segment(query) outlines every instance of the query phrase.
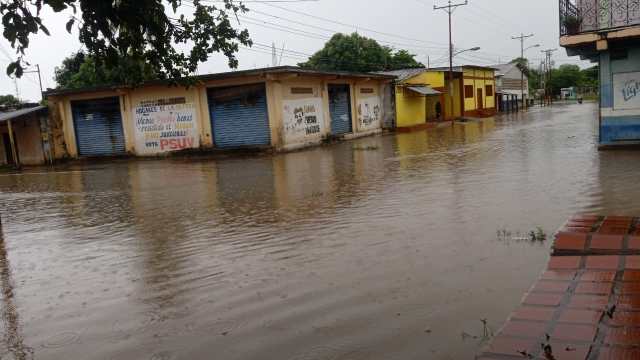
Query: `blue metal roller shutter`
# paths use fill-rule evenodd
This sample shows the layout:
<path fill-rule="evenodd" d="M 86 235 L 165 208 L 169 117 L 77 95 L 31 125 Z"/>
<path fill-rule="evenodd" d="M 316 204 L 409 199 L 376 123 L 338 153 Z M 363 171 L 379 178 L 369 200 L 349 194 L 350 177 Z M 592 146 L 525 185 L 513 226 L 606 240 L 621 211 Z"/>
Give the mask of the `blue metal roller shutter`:
<path fill-rule="evenodd" d="M 236 87 L 231 90 L 238 94 L 235 98 L 217 99 L 215 93 L 221 90 L 212 90 L 209 95 L 210 111 L 215 144 L 218 148 L 231 148 L 267 146 L 271 143 L 266 94 L 264 87 L 248 86 L 246 94 L 242 94 L 243 87 Z"/>
<path fill-rule="evenodd" d="M 126 153 L 124 136 L 122 124 L 122 118 L 118 97 L 94 100 L 72 102 L 72 107 L 74 124 L 79 156 L 111 156 L 122 155 Z"/>
<path fill-rule="evenodd" d="M 329 85 L 329 96 L 331 123 L 331 131 L 333 135 L 339 135 L 352 132 L 352 126 L 351 109 L 349 85 Z"/>

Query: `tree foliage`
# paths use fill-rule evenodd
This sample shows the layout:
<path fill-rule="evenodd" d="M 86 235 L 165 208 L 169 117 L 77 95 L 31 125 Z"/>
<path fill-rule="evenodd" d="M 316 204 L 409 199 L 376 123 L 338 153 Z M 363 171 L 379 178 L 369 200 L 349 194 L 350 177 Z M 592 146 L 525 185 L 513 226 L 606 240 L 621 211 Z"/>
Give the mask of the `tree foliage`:
<path fill-rule="evenodd" d="M 526 75 L 524 76 L 529 76 L 531 69 L 530 71 L 528 59 L 519 57 L 514 59 L 509 63 L 513 64 L 517 64 L 516 65 L 520 71 L 521 71 Z"/>
<path fill-rule="evenodd" d="M 364 72 L 385 71 L 406 68 L 416 68 L 425 66 L 416 60 L 414 55 L 405 50 L 400 50 L 396 52 L 392 49 L 388 47 L 380 45 L 376 40 L 367 38 L 356 33 L 350 35 L 338 33 L 333 36 L 325 45 L 322 49 L 309 58 L 307 62 L 301 63 L 298 65 L 304 68 L 310 68 L 320 70 L 331 71 L 336 70 L 341 71 Z"/>
<path fill-rule="evenodd" d="M 21 101 L 13 95 L 8 94 L 10 95 L 0 95 L 0 106 L 13 106 L 18 105 L 22 102 Z"/>
<path fill-rule="evenodd" d="M 549 85 L 549 90 L 554 94 L 560 94 L 562 88 L 578 87 L 579 88 L 597 88 L 599 85 L 599 68 L 597 65 L 586 69 L 581 69 L 578 65 L 565 64 L 551 70 Z M 538 70 L 530 68 L 528 75 L 530 90 L 533 92 L 538 89 L 542 89 L 543 85 L 542 81 L 545 75 Z"/>
<path fill-rule="evenodd" d="M 249 10 L 245 6 L 235 0 L 221 0 L 219 6 L 203 0 L 64 0 L 0 0 L 0 13 L 2 17 L 3 35 L 16 50 L 19 58 L 7 66 L 7 74 L 21 77 L 27 64 L 25 60 L 31 37 L 41 33 L 50 34 L 41 15 L 45 6 L 57 13 L 64 12 L 70 16 L 65 29 L 70 33 L 77 26 L 80 41 L 97 65 L 111 69 L 121 66 L 121 57 L 128 58 L 127 62 L 148 64 L 160 78 L 179 79 L 193 74 L 200 63 L 206 61 L 211 54 L 220 52 L 226 56 L 230 67 L 235 68 L 239 64 L 236 55 L 240 44 L 251 45 L 248 31 L 234 28 L 231 17 Z M 141 80 L 136 73 L 130 73 L 131 80 Z"/>
<path fill-rule="evenodd" d="M 62 65 L 55 68 L 55 79 L 58 85 L 58 88 L 73 89 L 106 85 L 132 85 L 131 74 L 137 74 L 136 80 L 141 81 L 153 80 L 158 78 L 157 74 L 149 64 L 126 57 L 121 58 L 115 66 L 110 68 L 102 64 L 97 63 L 93 57 L 87 55 L 83 52 L 77 52 L 63 60 Z"/>

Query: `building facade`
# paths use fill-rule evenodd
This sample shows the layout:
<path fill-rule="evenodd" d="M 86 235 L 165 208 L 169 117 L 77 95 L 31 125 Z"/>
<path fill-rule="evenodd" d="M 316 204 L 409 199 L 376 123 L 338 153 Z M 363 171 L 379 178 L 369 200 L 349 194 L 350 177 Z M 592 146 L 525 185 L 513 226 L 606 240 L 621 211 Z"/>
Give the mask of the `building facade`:
<path fill-rule="evenodd" d="M 384 90 L 393 78 L 387 75 L 313 71 L 292 67 L 269 68 L 198 76 L 195 85 L 188 87 L 173 86 L 160 82 L 152 82 L 136 88 L 118 87 L 53 91 L 47 92 L 52 114 L 51 118 L 56 158 L 76 158 L 110 156 L 155 156 L 175 152 L 214 149 L 262 148 L 283 151 L 319 144 L 324 140 L 334 138 L 346 139 L 380 133 L 386 115 Z"/>
<path fill-rule="evenodd" d="M 448 81 L 445 80 L 445 74 L 441 71 L 433 71 L 422 68 L 404 69 L 386 72 L 384 74 L 396 77 L 393 88 L 395 97 L 396 125 L 397 129 L 412 129 L 428 127 L 442 121 L 449 121 L 461 115 L 459 84 L 455 87 L 457 96 L 454 95 L 457 100 L 453 108 L 458 110 L 452 113 L 447 88 Z"/>
<path fill-rule="evenodd" d="M 529 98 L 529 85 L 528 78 L 518 66 L 514 63 L 510 63 L 506 64 L 501 64 L 492 66 L 497 69 L 495 75 L 497 92 L 508 95 L 516 95 L 519 100 Z"/>
<path fill-rule="evenodd" d="M 496 82 L 495 77 L 496 69 L 492 67 L 479 66 L 475 65 L 464 65 L 453 68 L 454 74 L 454 86 L 459 82 L 461 87 L 461 108 L 462 116 L 471 117 L 486 117 L 496 115 Z M 445 67 L 432 70 L 444 71 L 447 78 L 449 68 Z M 459 77 L 459 81 L 455 80 Z"/>
<path fill-rule="evenodd" d="M 14 110 L 0 113 L 0 165 L 7 165 L 17 167 L 24 165 L 41 165 L 51 161 L 53 157 L 51 153 L 51 139 L 49 138 L 47 108 L 43 106 L 32 107 Z"/>
<path fill-rule="evenodd" d="M 629 145 L 640 145 L 640 0 L 560 0 L 560 43 L 570 56 L 579 56 L 583 59 L 598 63 L 600 71 L 600 92 L 599 143 L 601 148 Z"/>
<path fill-rule="evenodd" d="M 463 73 L 463 82 L 464 86 L 463 94 L 464 96 L 463 111 L 464 116 L 473 116 L 482 117 L 495 115 L 496 111 L 495 90 L 496 92 L 495 75 L 495 68 L 476 66 L 464 66 L 460 68 Z"/>

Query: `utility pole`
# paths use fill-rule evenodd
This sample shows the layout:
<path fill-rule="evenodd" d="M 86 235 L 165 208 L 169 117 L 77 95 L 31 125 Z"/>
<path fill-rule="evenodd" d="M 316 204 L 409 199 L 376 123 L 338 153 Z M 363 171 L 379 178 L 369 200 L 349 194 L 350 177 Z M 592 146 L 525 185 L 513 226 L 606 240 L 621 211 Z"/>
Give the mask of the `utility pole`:
<path fill-rule="evenodd" d="M 275 67 L 277 66 L 277 59 L 276 46 L 274 41 L 272 44 L 272 66 Z"/>
<path fill-rule="evenodd" d="M 18 99 L 20 98 L 20 94 L 18 85 L 17 78 L 15 77 L 13 78 L 14 82 L 16 97 Z"/>
<path fill-rule="evenodd" d="M 549 102 L 550 105 L 550 96 L 553 94 L 549 94 L 549 86 L 551 78 L 552 62 L 551 60 L 553 52 L 557 51 L 559 49 L 555 48 L 557 49 L 552 49 L 542 50 L 541 52 L 545 54 L 545 89 L 544 87 L 545 93 L 545 100 Z"/>
<path fill-rule="evenodd" d="M 463 3 L 452 4 L 452 0 L 448 0 L 448 5 L 438 7 L 434 5 L 434 10 L 444 10 L 448 14 L 449 30 L 449 94 L 449 98 L 450 98 L 452 118 L 454 113 L 453 88 L 453 60 L 454 54 L 453 54 L 452 29 L 452 15 L 455 10 L 459 7 L 468 5 L 468 0 Z"/>
<path fill-rule="evenodd" d="M 521 46 L 521 60 L 524 60 L 524 43 L 525 39 L 529 38 L 534 36 L 534 34 L 524 35 L 522 32 L 520 36 L 512 37 L 513 40 L 520 40 Z M 525 104 L 526 101 L 524 93 L 524 73 L 521 68 L 521 92 L 523 107 L 523 109 L 526 109 L 528 104 Z"/>
<path fill-rule="evenodd" d="M 26 73 L 37 73 L 38 75 L 39 85 L 41 93 L 41 97 L 43 101 L 44 99 L 44 93 L 43 89 L 42 82 L 41 72 L 39 64 L 36 65 L 36 70 L 26 71 L 23 72 Z"/>

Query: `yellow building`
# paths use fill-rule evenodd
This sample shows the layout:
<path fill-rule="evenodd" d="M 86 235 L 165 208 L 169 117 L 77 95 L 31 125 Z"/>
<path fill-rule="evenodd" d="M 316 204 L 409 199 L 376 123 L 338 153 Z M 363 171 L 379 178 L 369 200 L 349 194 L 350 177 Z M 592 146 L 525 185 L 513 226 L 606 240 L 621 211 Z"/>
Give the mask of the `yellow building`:
<path fill-rule="evenodd" d="M 464 92 L 461 94 L 462 104 L 462 116 L 479 117 L 493 116 L 496 112 L 496 106 L 495 93 L 496 89 L 495 78 L 496 69 L 488 67 L 473 65 L 464 65 L 453 68 L 454 74 L 454 86 L 462 86 Z M 448 67 L 432 69 L 448 73 L 449 69 Z"/>
<path fill-rule="evenodd" d="M 210 149 L 267 148 L 278 150 L 290 150 L 321 143 L 328 138 L 353 138 L 382 132 L 385 114 L 385 90 L 393 78 L 388 75 L 316 71 L 287 66 L 198 76 L 194 86 L 186 87 L 169 86 L 168 82 L 151 82 L 136 88 L 126 87 L 108 87 L 72 90 L 54 90 L 48 93 L 55 158 L 80 158 L 102 156 L 155 156 L 172 152 Z"/>
<path fill-rule="evenodd" d="M 426 127 L 442 121 L 450 121 L 462 115 L 462 99 L 460 90 L 461 73 L 454 73 L 453 90 L 453 112 L 451 108 L 451 99 L 448 94 L 449 84 L 448 74 L 444 71 L 419 68 L 417 69 L 403 69 L 384 73 L 384 74 L 396 76 L 395 89 L 396 125 L 399 130 Z"/>

